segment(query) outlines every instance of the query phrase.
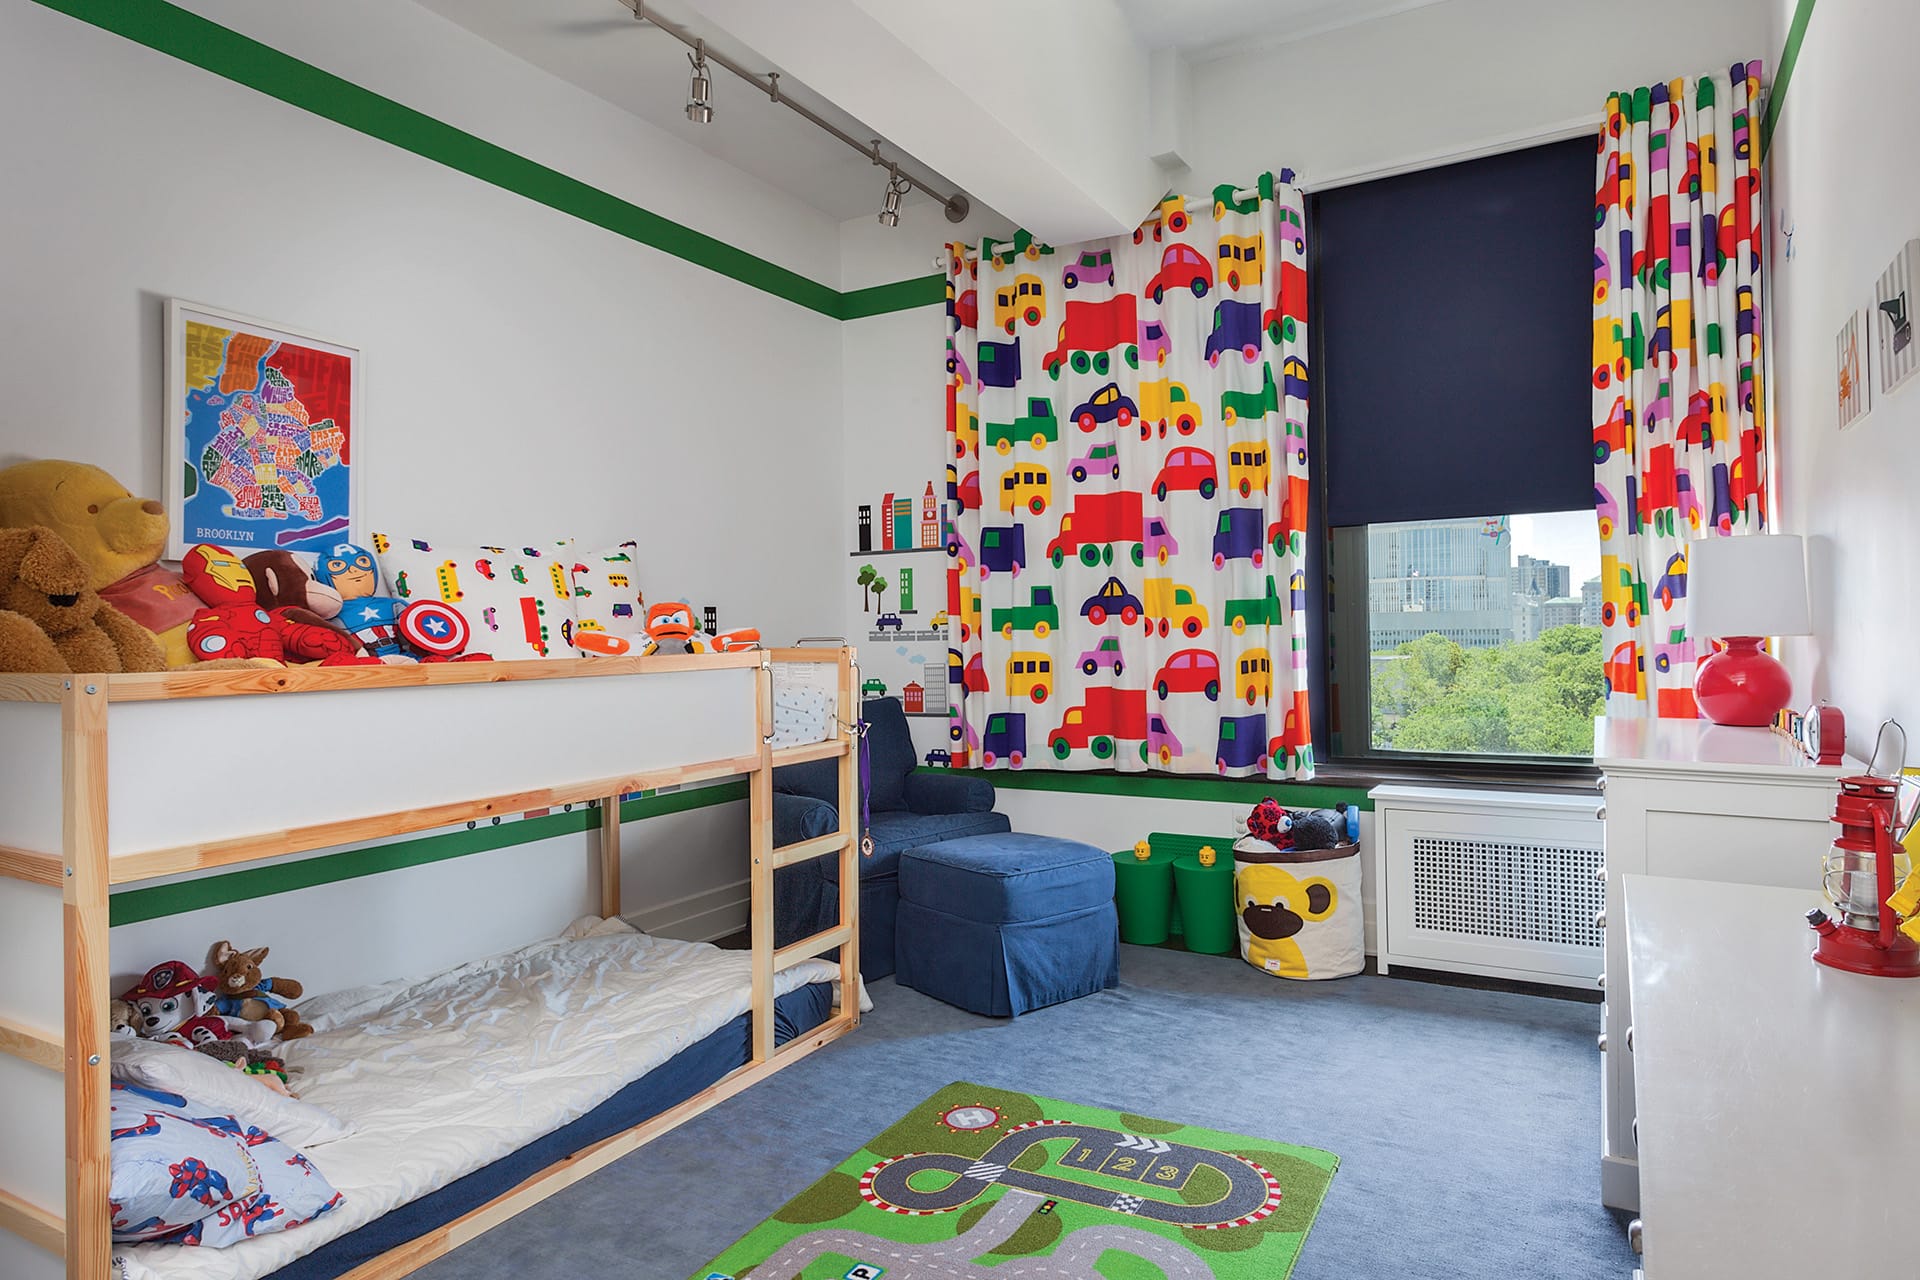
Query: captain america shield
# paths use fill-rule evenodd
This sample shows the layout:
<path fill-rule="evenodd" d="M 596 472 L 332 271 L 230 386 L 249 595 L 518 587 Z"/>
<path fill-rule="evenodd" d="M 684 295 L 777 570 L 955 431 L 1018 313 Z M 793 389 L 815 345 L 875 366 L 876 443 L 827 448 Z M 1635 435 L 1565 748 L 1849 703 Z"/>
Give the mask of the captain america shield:
<path fill-rule="evenodd" d="M 464 650 L 470 639 L 471 634 L 468 622 L 458 610 L 438 600 L 421 600 L 408 605 L 398 619 L 399 631 L 408 645 L 430 655 L 445 657 L 453 656 Z"/>

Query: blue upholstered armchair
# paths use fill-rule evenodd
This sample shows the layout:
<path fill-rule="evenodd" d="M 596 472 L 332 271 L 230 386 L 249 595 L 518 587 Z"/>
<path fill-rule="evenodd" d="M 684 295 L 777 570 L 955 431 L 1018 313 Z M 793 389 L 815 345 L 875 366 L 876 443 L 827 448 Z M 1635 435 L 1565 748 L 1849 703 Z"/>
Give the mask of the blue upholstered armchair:
<path fill-rule="evenodd" d="M 863 977 L 876 978 L 893 973 L 895 922 L 899 900 L 897 866 L 902 852 L 946 839 L 1010 831 L 1009 819 L 992 811 L 996 795 L 991 783 L 976 777 L 913 772 L 917 763 L 904 712 L 897 698 L 868 699 L 864 705 L 871 765 L 868 803 L 873 852 L 860 859 L 860 966 Z M 837 809 L 837 760 L 823 760 L 784 767 L 775 772 L 774 843 L 780 847 L 840 830 Z M 775 946 L 785 946 L 833 926 L 838 916 L 838 855 L 827 855 L 775 871 Z"/>

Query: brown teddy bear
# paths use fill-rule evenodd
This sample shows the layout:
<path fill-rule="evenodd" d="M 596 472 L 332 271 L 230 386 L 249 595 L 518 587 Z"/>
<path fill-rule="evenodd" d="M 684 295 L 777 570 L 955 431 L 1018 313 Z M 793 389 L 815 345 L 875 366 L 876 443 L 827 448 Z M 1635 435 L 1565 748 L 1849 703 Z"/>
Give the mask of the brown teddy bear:
<path fill-rule="evenodd" d="M 91 585 L 113 607 L 157 636 L 171 668 L 194 665 L 186 644 L 187 623 L 200 604 L 178 572 L 158 564 L 167 546 L 170 524 L 161 502 L 135 495 L 103 469 L 78 462 L 47 459 L 0 468 L 0 527 L 46 526 L 61 536 L 87 566 Z"/>
<path fill-rule="evenodd" d="M 214 1007 L 221 1015 L 252 1021 L 271 1021 L 277 1026 L 279 1040 L 292 1040 L 312 1034 L 313 1030 L 287 1002 L 299 998 L 304 992 L 303 985 L 295 980 L 281 977 L 263 977 L 261 967 L 270 949 L 266 945 L 242 952 L 224 940 L 215 944 L 209 954 L 209 963 L 214 972 L 208 983 L 214 995 Z"/>
<path fill-rule="evenodd" d="M 164 670 L 164 654 L 152 634 L 103 601 L 91 585 L 87 565 L 52 529 L 37 527 L 0 529 L 0 670 L 16 672 L 103 673 Z"/>

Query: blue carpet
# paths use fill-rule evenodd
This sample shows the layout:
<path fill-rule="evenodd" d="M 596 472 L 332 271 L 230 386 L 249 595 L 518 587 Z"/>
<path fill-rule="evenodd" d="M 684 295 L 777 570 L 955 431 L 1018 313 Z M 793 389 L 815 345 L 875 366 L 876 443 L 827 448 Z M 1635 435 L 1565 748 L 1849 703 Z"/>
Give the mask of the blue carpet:
<path fill-rule="evenodd" d="M 1335 1151 L 1343 1162 L 1294 1273 L 1295 1280 L 1507 1280 L 1625 1280 L 1634 1264 L 1618 1222 L 1598 1202 L 1598 1007 L 1587 1004 L 1368 976 L 1317 984 L 1275 981 L 1234 960 L 1124 946 L 1120 988 L 1004 1022 L 975 1017 L 883 980 L 870 985 L 876 1007 L 861 1029 L 416 1273 L 431 1280 L 681 1280 L 944 1083 L 962 1079 Z"/>

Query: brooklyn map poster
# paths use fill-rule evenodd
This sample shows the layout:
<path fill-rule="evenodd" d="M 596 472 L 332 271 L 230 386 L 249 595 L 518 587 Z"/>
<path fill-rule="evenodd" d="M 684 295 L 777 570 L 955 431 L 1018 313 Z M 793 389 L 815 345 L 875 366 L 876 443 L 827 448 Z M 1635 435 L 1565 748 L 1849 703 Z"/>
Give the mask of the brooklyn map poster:
<path fill-rule="evenodd" d="M 243 556 L 262 549 L 310 550 L 353 537 L 359 519 L 361 355 L 357 349 L 256 320 L 171 298 L 166 307 L 166 484 L 171 531 L 168 555 L 177 559 L 194 543 L 216 543 Z"/>

